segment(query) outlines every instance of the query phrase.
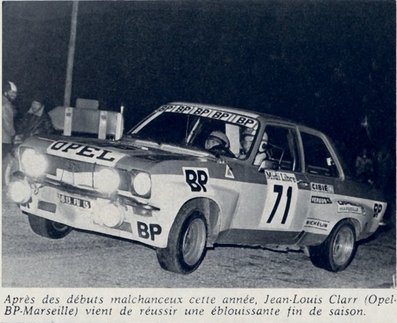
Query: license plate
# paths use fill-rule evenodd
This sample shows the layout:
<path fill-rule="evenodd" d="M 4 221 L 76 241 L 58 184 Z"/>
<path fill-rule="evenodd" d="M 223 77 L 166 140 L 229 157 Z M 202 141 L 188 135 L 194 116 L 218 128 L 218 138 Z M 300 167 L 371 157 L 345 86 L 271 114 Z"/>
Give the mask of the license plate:
<path fill-rule="evenodd" d="M 60 203 L 61 203 L 78 207 L 82 208 L 87 209 L 91 208 L 91 203 L 90 201 L 74 197 L 62 194 L 58 194 L 58 196 Z"/>

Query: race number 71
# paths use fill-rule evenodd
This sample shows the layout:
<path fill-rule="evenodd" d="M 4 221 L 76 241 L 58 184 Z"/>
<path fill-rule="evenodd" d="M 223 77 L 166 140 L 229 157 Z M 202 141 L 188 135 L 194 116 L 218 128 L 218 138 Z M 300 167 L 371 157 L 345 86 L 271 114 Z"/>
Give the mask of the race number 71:
<path fill-rule="evenodd" d="M 270 215 L 267 221 L 267 223 L 271 223 L 278 209 L 280 202 L 281 199 L 283 195 L 283 186 L 281 185 L 274 185 L 274 189 L 273 190 L 277 195 L 276 200 Z M 285 224 L 287 219 L 291 203 L 292 192 L 292 188 L 290 185 L 287 190 L 286 195 L 287 199 L 282 219 L 281 224 Z"/>

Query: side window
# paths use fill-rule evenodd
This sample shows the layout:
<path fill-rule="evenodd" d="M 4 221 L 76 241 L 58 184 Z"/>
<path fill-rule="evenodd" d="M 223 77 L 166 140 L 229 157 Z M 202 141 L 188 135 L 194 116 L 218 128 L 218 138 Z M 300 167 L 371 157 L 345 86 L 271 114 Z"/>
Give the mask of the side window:
<path fill-rule="evenodd" d="M 262 164 L 257 159 L 262 156 L 262 161 L 266 159 L 274 162 L 272 167 L 275 169 L 293 171 L 301 171 L 297 149 L 297 138 L 295 130 L 287 127 L 276 126 L 272 125 L 267 125 L 263 134 L 261 142 L 255 160 L 254 164 Z"/>
<path fill-rule="evenodd" d="M 331 177 L 338 177 L 339 175 L 336 167 L 333 161 L 331 154 L 328 149 L 323 140 L 319 137 L 308 133 L 302 132 L 301 135 L 303 143 L 305 160 L 306 170 L 310 174 L 326 176 Z"/>
<path fill-rule="evenodd" d="M 211 145 L 208 140 L 214 137 L 213 135 L 219 139 L 227 143 L 227 150 L 231 152 L 227 154 L 221 153 L 224 156 L 242 159 L 246 159 L 248 156 L 255 138 L 256 129 L 257 125 L 251 128 L 208 118 L 200 118 L 189 131 L 188 142 L 191 146 L 202 149 L 209 150 Z M 242 155 L 242 139 L 243 133 L 247 142 L 243 148 L 247 150 Z M 213 144 L 216 145 L 216 138 Z M 248 141 L 249 137 L 251 141 Z"/>

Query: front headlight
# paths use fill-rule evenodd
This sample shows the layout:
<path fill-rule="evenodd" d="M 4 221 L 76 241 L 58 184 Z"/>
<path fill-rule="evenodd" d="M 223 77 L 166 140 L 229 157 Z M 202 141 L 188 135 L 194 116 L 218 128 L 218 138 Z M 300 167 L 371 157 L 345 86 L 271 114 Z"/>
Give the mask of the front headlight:
<path fill-rule="evenodd" d="M 21 157 L 21 163 L 22 169 L 26 174 L 27 175 L 31 177 L 38 177 L 44 174 L 47 168 L 48 164 L 46 157 L 42 154 L 30 148 L 23 151 Z"/>
<path fill-rule="evenodd" d="M 133 191 L 138 195 L 142 196 L 143 197 L 148 197 L 150 196 L 151 188 L 152 185 L 150 176 L 148 173 L 140 172 L 132 176 L 132 183 L 131 181 Z"/>
<path fill-rule="evenodd" d="M 21 204 L 25 203 L 29 201 L 32 195 L 30 186 L 29 185 L 26 181 L 16 180 L 18 181 L 11 182 L 8 187 L 8 196 L 15 202 L 19 204 Z"/>
<path fill-rule="evenodd" d="M 115 192 L 118 188 L 120 184 L 120 177 L 118 173 L 118 172 L 113 169 L 108 168 L 104 168 L 94 174 L 94 188 L 101 192 L 102 193 L 109 194 Z"/>

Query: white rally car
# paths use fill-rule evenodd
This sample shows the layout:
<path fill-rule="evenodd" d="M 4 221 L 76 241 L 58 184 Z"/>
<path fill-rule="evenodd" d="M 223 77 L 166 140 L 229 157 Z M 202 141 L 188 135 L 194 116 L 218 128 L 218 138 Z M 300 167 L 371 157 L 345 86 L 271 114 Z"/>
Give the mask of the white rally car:
<path fill-rule="evenodd" d="M 118 138 L 92 138 L 73 136 L 54 136 L 32 137 L 19 146 L 17 154 L 18 166 L 8 187 L 8 194 L 28 217 L 32 230 L 41 236 L 56 239 L 66 236 L 72 228 L 88 230 L 144 243 L 155 248 L 161 268 L 186 275 L 198 268 L 206 253 L 206 248 L 226 244 L 305 250 L 309 254 L 313 264 L 331 271 L 340 271 L 348 266 L 355 254 L 356 242 L 373 234 L 381 223 L 387 205 L 381 194 L 369 186 L 355 182 L 348 176 L 330 139 L 321 132 L 277 117 L 239 109 L 189 103 L 170 103 L 160 107 L 135 127 Z"/>

